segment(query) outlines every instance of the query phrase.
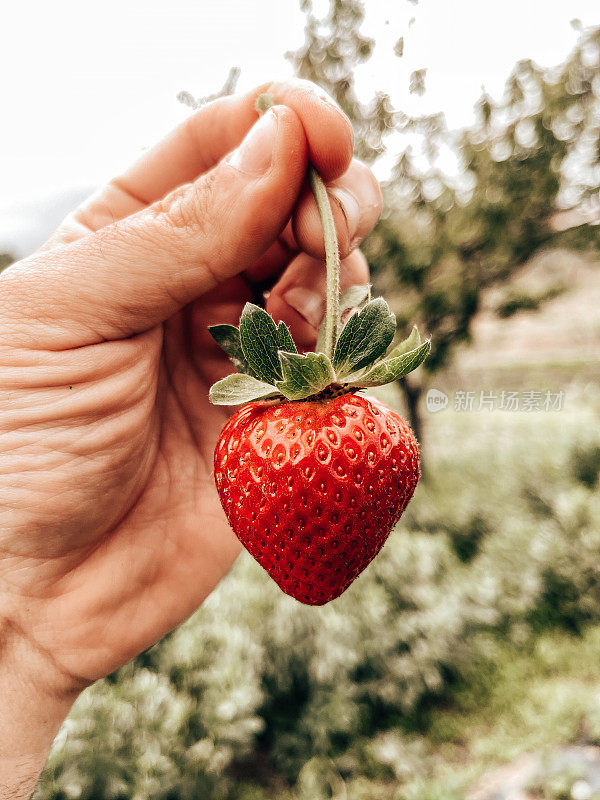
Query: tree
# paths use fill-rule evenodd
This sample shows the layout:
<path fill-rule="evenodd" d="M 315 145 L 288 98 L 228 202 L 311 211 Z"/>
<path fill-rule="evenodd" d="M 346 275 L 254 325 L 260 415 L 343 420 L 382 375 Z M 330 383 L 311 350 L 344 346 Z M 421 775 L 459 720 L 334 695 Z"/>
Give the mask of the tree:
<path fill-rule="evenodd" d="M 360 0 L 331 0 L 329 14 L 325 20 L 319 20 L 312 14 L 312 0 L 301 0 L 300 7 L 306 13 L 305 42 L 297 51 L 286 53 L 298 76 L 315 82 L 331 94 L 351 120 L 355 131 L 356 155 L 366 161 L 372 161 L 384 151 L 383 138 L 394 126 L 394 115 L 389 96 L 384 92 L 377 92 L 368 104 L 361 103 L 356 94 L 354 84 L 355 67 L 371 58 L 375 44 L 374 40 L 363 35 L 360 30 L 364 17 L 364 8 Z"/>
<path fill-rule="evenodd" d="M 419 137 L 422 153 L 406 145 L 397 156 L 394 168 L 384 187 L 385 207 L 383 218 L 364 246 L 376 280 L 393 300 L 398 319 L 407 327 L 414 321 L 433 338 L 433 349 L 423 368 L 424 378 L 447 366 L 457 345 L 469 342 L 472 321 L 480 306 L 483 291 L 493 285 L 508 288 L 497 309 L 503 317 L 522 307 L 537 307 L 559 290 L 558 286 L 536 297 L 510 295 L 509 281 L 537 251 L 544 247 L 597 248 L 600 240 L 599 229 L 585 222 L 570 231 L 558 232 L 552 222 L 560 208 L 582 209 L 597 201 L 600 182 L 600 28 L 581 30 L 577 46 L 563 65 L 545 71 L 529 60 L 518 62 L 507 82 L 504 96 L 497 102 L 484 93 L 477 103 L 477 121 L 470 129 L 455 133 L 448 131 L 442 114 L 415 119 L 393 110 L 387 92 L 379 92 L 365 105 L 358 100 L 354 88 L 354 66 L 372 56 L 374 43 L 359 31 L 364 19 L 363 6 L 356 0 L 331 0 L 329 13 L 323 21 L 314 18 L 310 1 L 303 0 L 302 7 L 307 15 L 304 45 L 290 56 L 298 75 L 316 81 L 334 96 L 354 122 L 358 156 L 373 162 L 386 149 L 385 136 L 392 131 Z M 411 378 L 401 380 L 412 424 L 418 437 L 423 438 L 419 404 L 422 387 Z M 450 177 L 438 167 L 437 157 L 441 146 L 452 148 L 462 169 L 459 177 Z M 413 91 L 422 91 L 423 73 L 411 81 Z M 420 165 L 424 154 L 428 165 Z"/>

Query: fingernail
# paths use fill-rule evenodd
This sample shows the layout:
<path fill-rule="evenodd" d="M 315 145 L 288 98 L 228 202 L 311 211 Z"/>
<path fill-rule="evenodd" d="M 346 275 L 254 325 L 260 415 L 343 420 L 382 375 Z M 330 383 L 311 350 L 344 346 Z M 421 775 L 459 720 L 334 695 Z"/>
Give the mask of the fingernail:
<path fill-rule="evenodd" d="M 329 189 L 330 196 L 331 194 L 339 205 L 346 220 L 348 231 L 348 236 L 349 240 L 353 240 L 356 235 L 360 221 L 360 209 L 358 201 L 351 193 L 344 189 L 337 187 L 333 187 Z"/>
<path fill-rule="evenodd" d="M 296 286 L 287 290 L 283 295 L 283 299 L 307 321 L 312 326 L 316 329 L 321 325 L 325 312 L 325 299 L 321 294 L 305 287 Z"/>
<path fill-rule="evenodd" d="M 276 114 L 270 108 L 254 125 L 250 130 L 241 144 L 228 158 L 229 163 L 241 172 L 253 175 L 260 175 L 265 173 L 271 165 L 278 123 Z"/>

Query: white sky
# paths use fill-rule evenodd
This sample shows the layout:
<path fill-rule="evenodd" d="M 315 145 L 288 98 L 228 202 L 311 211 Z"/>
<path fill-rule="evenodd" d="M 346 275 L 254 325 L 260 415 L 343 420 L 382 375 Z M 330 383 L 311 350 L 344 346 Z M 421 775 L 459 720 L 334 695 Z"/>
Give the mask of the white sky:
<path fill-rule="evenodd" d="M 219 89 L 231 65 L 242 67 L 241 89 L 291 72 L 282 54 L 302 43 L 304 19 L 295 0 L 103 0 L 100 4 L 72 0 L 23 0 L 5 4 L 0 55 L 0 106 L 3 118 L 0 128 L 0 220 L 13 213 L 17 204 L 70 187 L 96 185 L 124 167 L 140 150 L 154 142 L 189 112 L 174 99 L 181 88 L 201 96 Z M 376 58 L 359 72 L 359 88 L 381 88 L 391 92 L 398 106 L 411 112 L 444 110 L 452 128 L 468 123 L 482 84 L 493 94 L 499 93 L 515 61 L 528 56 L 545 66 L 560 62 L 574 44 L 577 35 L 568 22 L 576 16 L 586 25 L 600 23 L 599 0 L 421 0 L 417 6 L 406 0 L 367 0 L 368 15 L 363 31 L 377 40 Z M 408 95 L 408 75 L 413 69 L 427 67 L 427 93 L 422 99 Z M 405 58 L 397 59 L 391 51 L 399 35 L 405 35 Z M 316 0 L 317 11 L 327 6 L 324 0 Z"/>

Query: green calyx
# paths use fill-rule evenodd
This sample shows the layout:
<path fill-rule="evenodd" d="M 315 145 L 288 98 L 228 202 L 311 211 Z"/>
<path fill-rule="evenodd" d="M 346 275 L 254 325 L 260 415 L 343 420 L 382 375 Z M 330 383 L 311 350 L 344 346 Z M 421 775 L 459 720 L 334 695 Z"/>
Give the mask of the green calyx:
<path fill-rule="evenodd" d="M 340 295 L 339 290 L 340 261 L 333 214 L 324 184 L 314 167 L 309 165 L 308 173 L 323 227 L 327 274 L 327 311 L 317 339 L 316 352 L 299 354 L 288 327 L 282 322 L 277 324 L 265 310 L 251 303 L 246 304 L 238 327 L 224 324 L 212 326 L 209 330 L 214 339 L 227 354 L 238 371 L 215 383 L 210 389 L 209 398 L 214 405 L 236 405 L 258 400 L 292 401 L 330 396 L 382 385 L 397 380 L 415 369 L 423 362 L 430 350 L 430 340 L 422 342 L 416 327 L 405 340 L 394 346 L 392 342 L 396 333 L 396 320 L 383 298 L 371 299 L 369 286 L 352 286 Z M 256 102 L 259 113 L 266 111 L 273 103 L 267 95 L 261 95 Z"/>
<path fill-rule="evenodd" d="M 239 371 L 215 383 L 211 388 L 209 396 L 212 403 L 218 405 L 237 405 L 252 401 L 267 399 L 289 401 L 330 396 L 382 385 L 397 380 L 415 369 L 423 362 L 430 350 L 430 340 L 422 342 L 416 328 L 400 344 L 392 345 L 396 327 L 395 318 L 382 298 L 368 300 L 369 287 L 352 286 L 340 296 L 340 309 L 347 310 L 347 297 L 352 299 L 352 308 L 360 308 L 348 318 L 339 335 L 331 358 L 317 348 L 317 352 L 299 353 L 285 323 L 277 324 L 265 310 L 251 303 L 247 303 L 241 316 L 239 328 L 229 325 L 218 325 L 208 328 L 211 334 Z"/>

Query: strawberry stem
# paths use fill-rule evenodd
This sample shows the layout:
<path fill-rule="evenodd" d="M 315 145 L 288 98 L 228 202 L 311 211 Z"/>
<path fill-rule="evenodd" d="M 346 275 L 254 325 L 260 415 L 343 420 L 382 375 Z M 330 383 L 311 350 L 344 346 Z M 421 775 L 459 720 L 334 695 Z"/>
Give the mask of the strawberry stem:
<path fill-rule="evenodd" d="M 338 336 L 339 313 L 340 275 L 340 264 L 339 249 L 333 213 L 324 182 L 313 165 L 309 161 L 307 174 L 315 199 L 319 213 L 323 231 L 326 259 L 326 305 L 324 347 L 324 353 L 331 361 Z M 257 97 L 256 106 L 260 115 L 273 105 L 271 97 L 266 93 Z"/>
<path fill-rule="evenodd" d="M 324 183 L 314 166 L 309 163 L 308 170 L 308 176 L 319 212 L 323 230 L 326 258 L 326 305 L 324 350 L 329 359 L 332 359 L 338 336 L 340 277 L 340 263 L 339 250 L 334 220 L 331 206 Z"/>

